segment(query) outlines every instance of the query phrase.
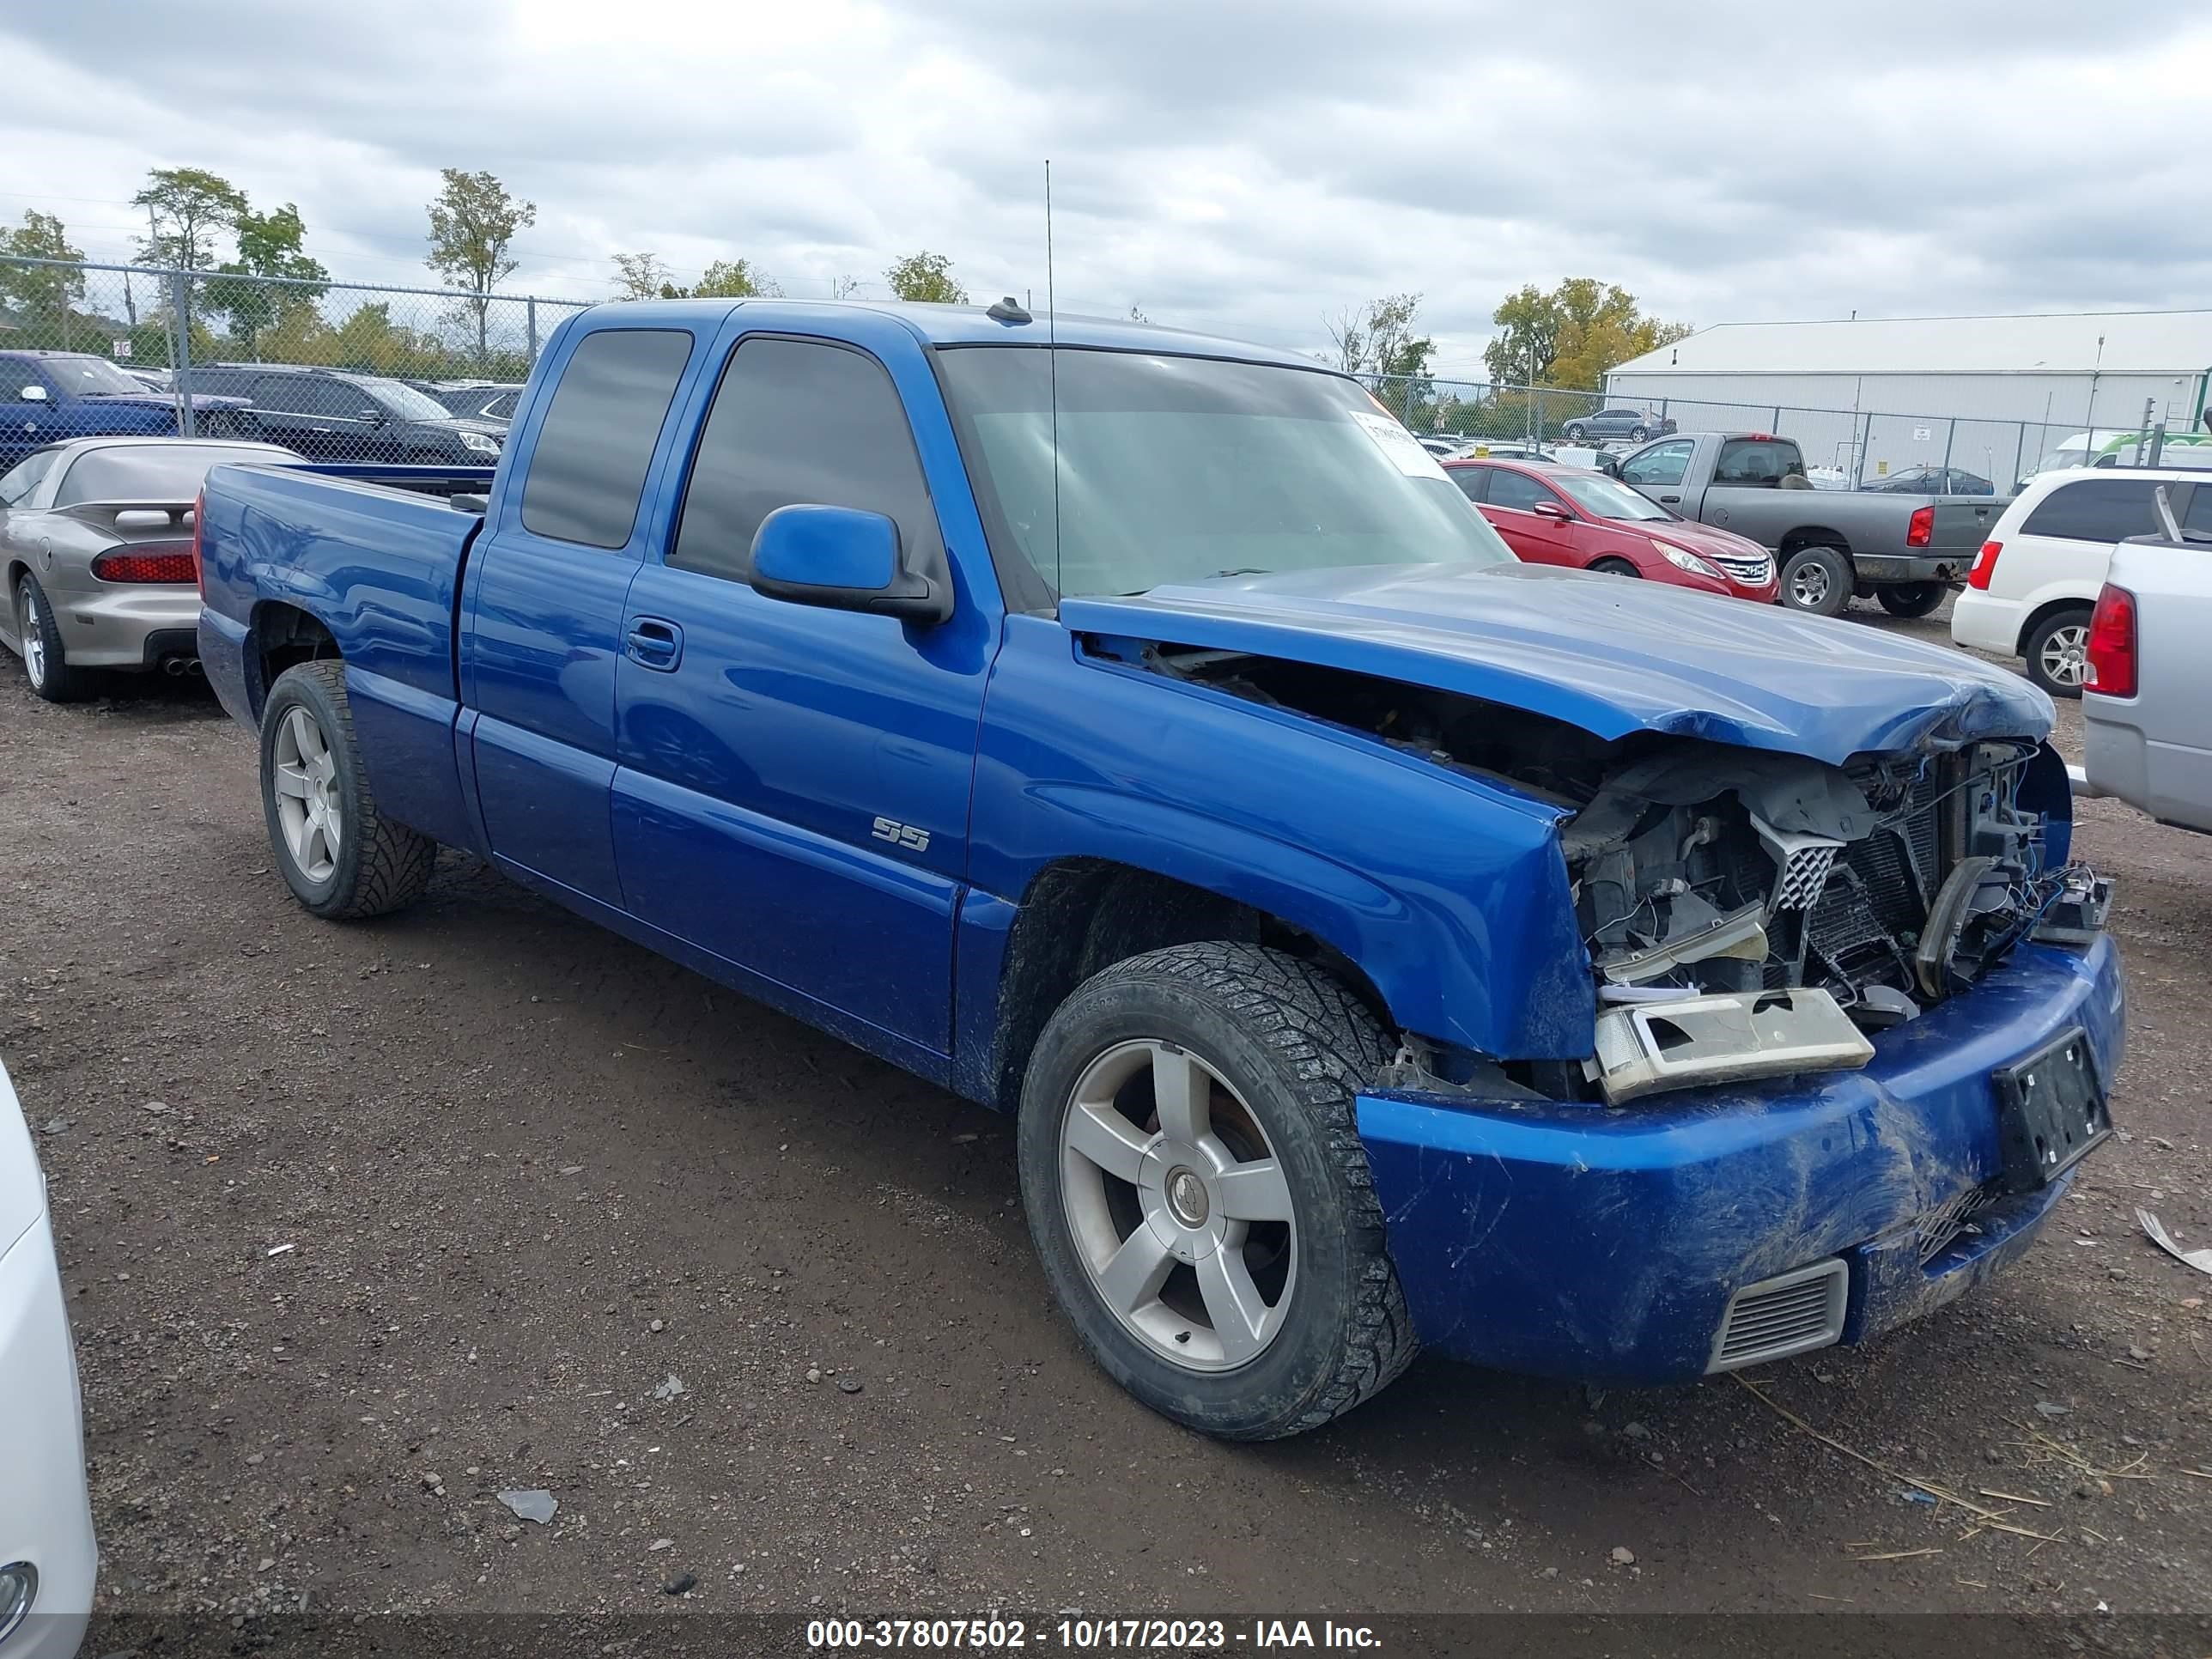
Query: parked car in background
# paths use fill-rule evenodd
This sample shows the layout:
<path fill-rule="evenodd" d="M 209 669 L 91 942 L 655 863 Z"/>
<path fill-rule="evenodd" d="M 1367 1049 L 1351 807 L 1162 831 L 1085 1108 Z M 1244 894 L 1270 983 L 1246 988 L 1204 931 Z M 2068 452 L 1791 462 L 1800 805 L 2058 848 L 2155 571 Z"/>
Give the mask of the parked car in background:
<path fill-rule="evenodd" d="M 1446 462 L 1446 471 L 1522 561 L 1654 580 L 1763 604 L 1773 603 L 1778 592 L 1775 561 L 1765 548 L 1746 538 L 1683 520 L 1611 477 L 1594 470 L 1501 460 Z"/>
<path fill-rule="evenodd" d="M 210 466 L 222 461 L 295 464 L 298 457 L 275 446 L 223 441 L 96 438 L 73 441 L 36 451 L 0 477 L 0 644 L 21 657 L 32 690 L 49 702 L 76 702 L 96 690 L 100 671 L 197 672 L 198 596 L 193 564 L 194 503 Z"/>
<path fill-rule="evenodd" d="M 1621 461 L 1620 479 L 1681 515 L 1753 538 L 1778 555 L 1784 605 L 1826 616 L 1839 615 L 1856 593 L 1875 597 L 1893 616 L 1918 617 L 1934 611 L 1966 569 L 1996 514 L 1996 503 L 1970 497 L 1941 498 L 1814 489 L 1797 442 L 1765 433 L 1705 433 L 1677 435 L 1645 445 Z"/>
<path fill-rule="evenodd" d="M 0 1433 L 7 1443 L 0 1461 L 0 1654 L 6 1659 L 71 1659 L 88 1622 L 95 1587 L 97 1553 L 88 1498 L 81 1391 L 46 1188 L 28 1123 L 4 1066 L 0 1064 Z"/>
<path fill-rule="evenodd" d="M 2091 616 L 2117 544 L 2131 537 L 2159 533 L 2154 495 L 2161 484 L 2168 488 L 2173 509 L 2191 529 L 2212 523 L 2212 477 L 2200 471 L 2164 469 L 2118 471 L 2080 469 L 2040 473 L 2005 507 L 1972 562 L 1951 616 L 1950 634 L 1955 644 L 2021 659 L 2028 677 L 2053 696 L 2078 697 L 2082 687 Z"/>
<path fill-rule="evenodd" d="M 1938 495 L 1995 495 L 1995 487 L 1990 480 L 1956 467 L 1919 465 L 1864 481 L 1858 487 L 1863 490 L 1883 493 Z"/>
<path fill-rule="evenodd" d="M 84 353 L 26 349 L 0 351 L 0 471 L 11 466 L 32 451 L 58 441 L 82 436 L 174 434 L 178 430 L 178 405 L 173 393 L 154 390 L 106 358 Z M 204 436 L 235 435 L 240 403 L 196 386 L 192 405 Z"/>
<path fill-rule="evenodd" d="M 2134 538 L 2117 544 L 2088 627 L 2081 702 L 2084 724 L 2082 793 L 2118 798 L 2163 823 L 2212 834 L 2212 483 L 2197 484 L 2187 507 L 2155 537 Z"/>
<path fill-rule="evenodd" d="M 167 393 L 174 390 L 174 373 L 167 368 L 124 364 L 119 365 L 131 378 L 138 381 L 149 390 Z"/>
<path fill-rule="evenodd" d="M 434 400 L 398 380 L 313 367 L 221 364 L 191 370 L 193 383 L 244 400 L 238 420 L 242 434 L 281 445 L 312 459 L 428 465 L 488 465 L 497 460 L 505 428 L 493 422 L 459 418 Z"/>
<path fill-rule="evenodd" d="M 1459 436 L 1425 435 L 1416 439 L 1422 447 L 1440 459 L 1455 453 L 1467 441 Z"/>
<path fill-rule="evenodd" d="M 1580 442 L 1589 439 L 1620 438 L 1637 441 L 1677 432 L 1677 422 L 1650 410 L 1625 405 L 1609 407 L 1566 421 L 1561 430 L 1569 441 Z"/>
<path fill-rule="evenodd" d="M 545 344 L 482 512 L 292 468 L 217 467 L 201 521 L 204 658 L 223 705 L 257 736 L 271 865 L 307 912 L 337 921 L 391 911 L 425 890 L 441 842 L 462 846 L 574 911 L 962 1095 L 1012 1113 L 1018 1184 L 1044 1279 L 1101 1368 L 1153 1408 L 1207 1434 L 1261 1440 L 1314 1429 L 1389 1383 L 1423 1343 L 1459 1358 L 1566 1377 L 1680 1381 L 1880 1333 L 1931 1312 L 2023 1255 L 2110 1125 L 2104 1091 L 2123 1043 L 2119 967 L 2094 878 L 2070 857 L 2070 798 L 2046 700 L 2009 672 L 1931 644 L 1680 590 L 1522 564 L 1423 448 L 1353 380 L 1288 353 L 1115 321 L 1001 319 L 1008 310 L 763 301 L 611 303 L 564 319 Z"/>
<path fill-rule="evenodd" d="M 510 422 L 523 387 L 516 384 L 486 381 L 461 381 L 433 383 L 411 383 L 455 416 L 484 422 L 504 432 Z"/>
<path fill-rule="evenodd" d="M 1444 458 L 1449 459 L 1492 459 L 1546 462 L 1552 459 L 1552 452 L 1544 446 L 1516 440 L 1492 439 L 1464 440 Z"/>

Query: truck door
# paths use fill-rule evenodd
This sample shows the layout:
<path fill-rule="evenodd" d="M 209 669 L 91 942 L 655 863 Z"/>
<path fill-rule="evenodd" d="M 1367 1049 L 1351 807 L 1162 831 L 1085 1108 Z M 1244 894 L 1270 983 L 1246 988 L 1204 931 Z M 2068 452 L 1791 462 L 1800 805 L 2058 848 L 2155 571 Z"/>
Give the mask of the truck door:
<path fill-rule="evenodd" d="M 878 356 L 849 343 L 765 331 L 775 315 L 765 312 L 731 350 L 703 421 L 663 557 L 648 556 L 630 590 L 617 688 L 621 766 L 614 785 L 614 827 L 623 886 L 630 913 L 763 982 L 763 993 L 865 1023 L 894 1040 L 866 1046 L 949 1052 L 953 922 L 966 866 L 969 804 L 985 675 L 998 633 L 996 603 L 957 586 L 955 617 L 937 625 L 767 599 L 747 585 L 754 532 L 771 510 L 805 502 L 884 513 L 908 547 L 945 544 L 914 428 L 926 419 L 952 453 L 942 399 L 910 337 L 884 330 Z M 940 489 L 967 489 L 956 465 L 940 467 Z"/>
<path fill-rule="evenodd" d="M 1684 485 L 1696 446 L 1693 440 L 1681 439 L 1647 445 L 1620 464 L 1620 478 L 1656 501 L 1676 509 L 1686 517 L 1697 518 L 1698 502 L 1684 499 L 1690 493 Z"/>
<path fill-rule="evenodd" d="M 488 525 L 468 564 L 464 599 L 462 702 L 476 712 L 472 757 L 489 847 L 499 860 L 611 906 L 621 903 L 609 814 L 615 764 L 615 685 L 627 596 L 645 534 L 641 501 L 668 412 L 695 338 L 678 329 L 609 327 L 580 335 L 563 367 L 550 402 L 512 457 L 521 488 L 502 495 L 498 523 Z"/>
<path fill-rule="evenodd" d="M 74 434 L 68 429 L 52 379 L 40 373 L 32 359 L 12 356 L 0 358 L 0 471 L 44 445 Z M 26 395 L 34 391 L 44 396 Z"/>

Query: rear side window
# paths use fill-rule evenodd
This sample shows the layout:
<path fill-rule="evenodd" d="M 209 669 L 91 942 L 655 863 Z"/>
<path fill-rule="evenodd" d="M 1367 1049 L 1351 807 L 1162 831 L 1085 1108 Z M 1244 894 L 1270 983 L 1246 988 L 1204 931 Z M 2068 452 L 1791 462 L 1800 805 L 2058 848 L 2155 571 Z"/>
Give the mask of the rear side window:
<path fill-rule="evenodd" d="M 895 520 L 906 548 L 933 546 L 940 538 L 904 410 L 887 372 L 872 359 L 854 350 L 822 343 L 759 337 L 742 343 L 731 361 L 702 434 L 669 566 L 740 581 L 749 574 L 751 543 L 763 519 L 778 507 L 803 502 L 879 512 Z"/>
<path fill-rule="evenodd" d="M 1714 483 L 1735 487 L 1779 487 L 1785 477 L 1804 475 L 1803 461 L 1796 443 L 1782 439 L 1732 439 L 1723 441 L 1715 468 Z"/>
<path fill-rule="evenodd" d="M 2193 487 L 2192 494 L 2182 521 L 2183 529 L 2212 534 L 2212 484 L 2200 484 Z"/>
<path fill-rule="evenodd" d="M 2154 504 L 2157 483 L 2136 479 L 2082 480 L 2061 485 L 2033 508 L 2021 530 L 2023 534 L 2109 544 L 2136 535 L 2157 533 L 2160 531 Z"/>
<path fill-rule="evenodd" d="M 677 385 L 691 350 L 692 336 L 685 331 L 609 329 L 592 334 L 578 345 L 565 368 L 540 428 L 524 483 L 520 519 L 526 530 L 550 538 L 613 550 L 627 545 L 636 519 L 643 486 Z"/>
<path fill-rule="evenodd" d="M 1479 503 L 1484 500 L 1492 469 L 1478 467 L 1450 467 L 1446 469 L 1448 476 L 1470 501 Z"/>
<path fill-rule="evenodd" d="M 34 491 L 58 459 L 55 452 L 46 451 L 33 453 L 0 478 L 0 508 L 18 506 Z"/>

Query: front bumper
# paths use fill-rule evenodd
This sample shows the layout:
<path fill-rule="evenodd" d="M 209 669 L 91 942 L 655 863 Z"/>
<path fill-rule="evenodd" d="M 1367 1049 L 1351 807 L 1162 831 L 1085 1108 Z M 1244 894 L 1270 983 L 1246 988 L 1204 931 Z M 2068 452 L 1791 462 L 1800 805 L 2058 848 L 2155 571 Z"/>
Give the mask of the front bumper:
<path fill-rule="evenodd" d="M 1851 555 L 1856 578 L 1863 582 L 1880 583 L 1961 582 L 1972 562 L 1972 551 L 1933 556 Z"/>
<path fill-rule="evenodd" d="M 68 661 L 73 666 L 109 669 L 153 668 L 163 655 L 189 655 L 199 611 L 199 597 L 193 585 L 94 584 L 86 588 L 54 592 L 50 596 Z"/>
<path fill-rule="evenodd" d="M 79 1389 L 49 1218 L 45 1213 L 0 1256 L 0 1431 L 10 1443 L 0 1464 L 0 1565 L 28 1560 L 39 1572 L 38 1594 L 25 1623 L 0 1644 L 3 1659 L 69 1659 L 79 1644 L 92 1605 L 97 1560 L 86 1480 Z"/>
<path fill-rule="evenodd" d="M 2113 1078 L 2124 1051 L 2124 992 L 2117 949 L 2103 936 L 2083 951 L 2026 944 L 1972 990 L 1875 1038 L 1875 1058 L 1863 1069 L 1671 1094 L 1620 1108 L 1364 1092 L 1357 1119 L 1417 1332 L 1424 1344 L 1470 1362 L 1568 1378 L 1656 1383 L 1688 1380 L 1711 1370 L 1732 1297 L 1741 1289 L 1839 1259 L 1844 1276 L 1837 1331 L 1855 1343 L 1943 1305 L 2024 1253 L 2069 1180 L 1981 1209 L 1969 1231 L 1922 1263 L 1923 1224 L 1996 1176 L 2001 1165 L 1995 1073 L 2077 1024 L 2087 1032 L 2100 1077 Z"/>

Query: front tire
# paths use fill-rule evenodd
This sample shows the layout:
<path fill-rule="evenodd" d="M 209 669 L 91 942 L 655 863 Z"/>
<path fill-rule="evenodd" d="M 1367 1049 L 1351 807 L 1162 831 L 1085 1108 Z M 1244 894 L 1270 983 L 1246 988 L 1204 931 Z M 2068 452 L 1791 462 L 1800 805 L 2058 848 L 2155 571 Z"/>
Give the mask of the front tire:
<path fill-rule="evenodd" d="M 349 920 L 385 914 L 410 903 L 427 885 L 434 863 L 436 842 L 382 816 L 376 806 L 356 736 L 340 661 L 324 659 L 295 665 L 279 677 L 269 694 L 262 716 L 261 781 L 268 834 L 285 880 L 301 905 L 319 917 Z"/>
<path fill-rule="evenodd" d="M 1417 1346 L 1354 1121 L 1354 1094 L 1389 1055 L 1382 1026 L 1338 981 L 1283 952 L 1240 944 L 1203 943 L 1150 952 L 1108 968 L 1081 984 L 1046 1024 L 1026 1073 L 1018 1132 L 1020 1180 L 1030 1229 L 1048 1277 L 1084 1345 L 1101 1367 L 1152 1409 L 1203 1433 L 1231 1439 L 1273 1439 L 1318 1426 L 1375 1394 L 1404 1370 Z"/>
<path fill-rule="evenodd" d="M 1885 585 L 1875 590 L 1878 601 L 1889 614 L 1902 618 L 1924 617 L 1939 607 L 1949 590 L 1944 583 L 1929 582 Z"/>
<path fill-rule="evenodd" d="M 1595 561 L 1588 568 L 1594 573 L 1628 578 L 1641 578 L 1643 573 L 1632 562 L 1618 557 L 1606 557 Z"/>
<path fill-rule="evenodd" d="M 1785 608 L 1829 617 L 1839 616 L 1846 608 L 1854 591 L 1855 574 L 1845 551 L 1832 545 L 1819 544 L 1797 549 L 1784 558 L 1780 576 L 1780 600 Z"/>
<path fill-rule="evenodd" d="M 2086 674 L 2086 643 L 2092 612 L 2087 608 L 2072 607 L 2056 611 L 2041 620 L 2031 630 L 2021 648 L 2028 678 L 2051 696 L 2078 700 Z"/>
<path fill-rule="evenodd" d="M 16 629 L 27 681 L 33 691 L 43 700 L 58 704 L 81 702 L 92 696 L 96 685 L 92 672 L 70 665 L 58 623 L 42 589 L 33 576 L 26 571 L 19 580 L 13 597 Z"/>
<path fill-rule="evenodd" d="M 1579 443 L 1587 436 L 1587 428 L 1578 422 L 1570 422 L 1563 429 L 1563 435 L 1571 441 Z"/>

